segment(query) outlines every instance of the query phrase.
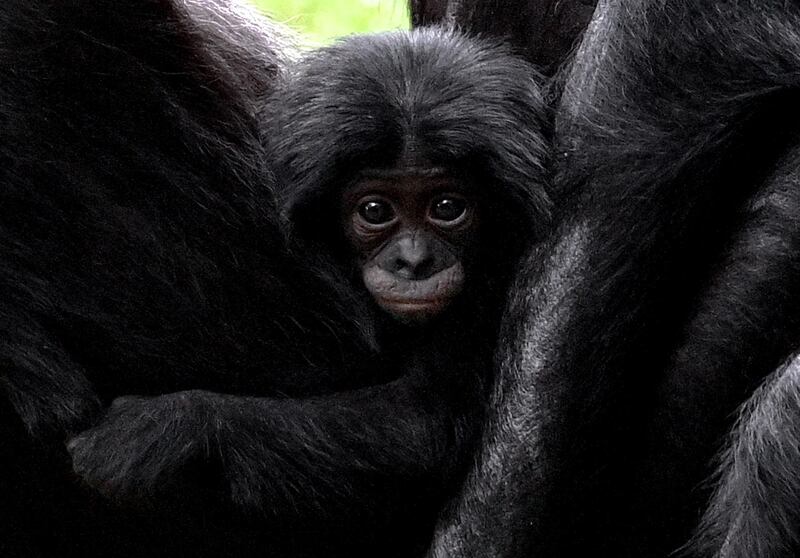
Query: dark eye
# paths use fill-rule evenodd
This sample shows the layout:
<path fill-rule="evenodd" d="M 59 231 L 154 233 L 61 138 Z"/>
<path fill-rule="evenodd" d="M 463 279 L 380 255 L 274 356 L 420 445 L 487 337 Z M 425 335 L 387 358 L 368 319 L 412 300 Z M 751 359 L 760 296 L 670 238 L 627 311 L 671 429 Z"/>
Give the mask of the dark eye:
<path fill-rule="evenodd" d="M 430 217 L 435 220 L 449 223 L 457 220 L 463 216 L 467 209 L 467 201 L 458 197 L 444 197 L 435 201 L 431 207 L 430 212 Z"/>
<path fill-rule="evenodd" d="M 367 223 L 373 225 L 381 225 L 391 222 L 395 216 L 394 210 L 390 204 L 384 201 L 378 200 L 365 201 L 359 206 L 358 211 L 359 216 Z"/>

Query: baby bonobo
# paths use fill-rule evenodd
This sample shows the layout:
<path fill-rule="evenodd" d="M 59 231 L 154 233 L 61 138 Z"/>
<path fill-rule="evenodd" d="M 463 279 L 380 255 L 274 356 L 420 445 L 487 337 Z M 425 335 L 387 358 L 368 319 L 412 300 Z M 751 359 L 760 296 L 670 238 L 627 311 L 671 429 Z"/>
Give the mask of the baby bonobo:
<path fill-rule="evenodd" d="M 480 422 L 504 300 L 518 255 L 546 231 L 550 209 L 544 174 L 547 154 L 543 105 L 533 69 L 498 46 L 481 43 L 449 31 L 430 29 L 350 38 L 306 56 L 264 105 L 264 138 L 278 181 L 287 235 L 299 257 L 306 258 L 339 289 L 350 292 L 364 328 L 376 332 L 378 354 L 351 365 L 368 371 L 368 382 L 304 399 L 213 394 L 201 391 L 119 400 L 101 424 L 79 436 L 71 445 L 76 471 L 91 485 L 117 501 L 177 499 L 178 488 L 198 479 L 230 508 L 258 521 L 265 538 L 262 548 L 277 550 L 281 556 L 394 556 L 424 544 L 451 482 L 456 478 Z"/>

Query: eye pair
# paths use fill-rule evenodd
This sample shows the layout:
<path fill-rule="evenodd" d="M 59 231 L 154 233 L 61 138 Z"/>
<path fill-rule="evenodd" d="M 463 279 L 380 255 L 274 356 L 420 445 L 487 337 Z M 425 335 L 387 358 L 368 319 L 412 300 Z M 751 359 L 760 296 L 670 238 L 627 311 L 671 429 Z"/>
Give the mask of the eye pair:
<path fill-rule="evenodd" d="M 433 201 L 428 211 L 428 216 L 433 222 L 447 226 L 455 224 L 465 216 L 468 208 L 467 200 L 458 196 L 448 195 L 440 197 Z M 380 199 L 373 199 L 362 202 L 358 208 L 358 214 L 362 220 L 371 225 L 376 226 L 388 224 L 395 219 L 396 213 L 392 205 L 388 201 Z"/>

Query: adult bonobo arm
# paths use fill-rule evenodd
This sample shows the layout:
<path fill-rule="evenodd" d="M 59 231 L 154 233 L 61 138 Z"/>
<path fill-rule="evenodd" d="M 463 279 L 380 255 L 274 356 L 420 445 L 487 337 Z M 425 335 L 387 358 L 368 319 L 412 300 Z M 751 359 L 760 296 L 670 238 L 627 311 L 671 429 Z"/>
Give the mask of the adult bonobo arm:
<path fill-rule="evenodd" d="M 468 32 L 485 36 L 506 38 L 522 55 L 542 69 L 545 74 L 552 75 L 566 58 L 585 30 L 596 4 L 595 0 L 411 0 L 410 5 L 413 26 L 441 23 L 455 25 Z"/>
<path fill-rule="evenodd" d="M 732 233 L 738 229 L 741 210 L 792 144 L 796 124 L 791 91 L 800 78 L 793 31 L 800 23 L 800 10 L 795 4 L 731 2 L 722 10 L 712 3 L 602 1 L 572 65 L 557 118 L 558 173 L 556 187 L 569 196 L 562 224 L 543 249 L 531 254 L 508 312 L 506 331 L 509 346 L 501 353 L 499 375 L 483 446 L 462 495 L 441 522 L 432 551 L 433 556 L 521 556 L 535 550 L 544 556 L 591 554 L 628 555 L 616 532 L 607 532 L 608 518 L 620 517 L 629 504 L 615 500 L 620 484 L 628 483 L 629 468 L 622 466 L 642 449 L 636 438 L 643 411 L 649 413 L 660 371 L 669 369 L 676 336 L 690 315 Z"/>

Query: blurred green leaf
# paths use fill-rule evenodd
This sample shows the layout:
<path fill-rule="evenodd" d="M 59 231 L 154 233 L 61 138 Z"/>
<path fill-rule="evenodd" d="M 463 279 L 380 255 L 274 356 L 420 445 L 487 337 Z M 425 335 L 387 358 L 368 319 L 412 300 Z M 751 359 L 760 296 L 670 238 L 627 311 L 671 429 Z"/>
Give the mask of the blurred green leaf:
<path fill-rule="evenodd" d="M 281 22 L 298 31 L 312 45 L 325 44 L 340 36 L 351 34 L 409 27 L 409 18 L 405 0 L 250 0 L 264 13 L 277 21 Z"/>

